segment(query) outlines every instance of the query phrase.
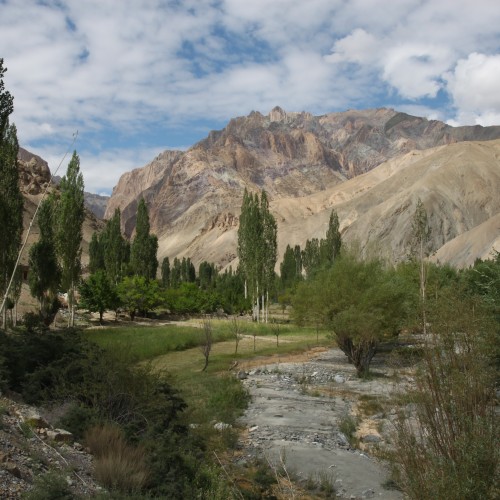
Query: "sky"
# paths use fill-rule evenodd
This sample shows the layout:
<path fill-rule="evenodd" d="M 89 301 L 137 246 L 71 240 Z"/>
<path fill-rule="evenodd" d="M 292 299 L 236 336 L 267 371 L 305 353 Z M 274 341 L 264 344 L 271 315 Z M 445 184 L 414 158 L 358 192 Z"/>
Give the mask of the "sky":
<path fill-rule="evenodd" d="M 47 160 L 53 174 L 68 149 L 78 151 L 87 192 L 110 194 L 122 173 L 145 165 L 166 149 L 186 149 L 205 137 L 211 129 L 222 129 L 232 117 L 247 115 L 253 110 L 266 114 L 277 105 L 288 111 L 307 111 L 317 115 L 344 110 L 388 107 L 456 125 L 500 125 L 500 0 L 82 0 L 0 0 L 0 56 L 8 69 L 3 82 L 14 97 L 14 111 L 10 121 L 16 123 L 20 145 Z M 57 174 L 64 175 L 70 155 L 63 162 Z"/>

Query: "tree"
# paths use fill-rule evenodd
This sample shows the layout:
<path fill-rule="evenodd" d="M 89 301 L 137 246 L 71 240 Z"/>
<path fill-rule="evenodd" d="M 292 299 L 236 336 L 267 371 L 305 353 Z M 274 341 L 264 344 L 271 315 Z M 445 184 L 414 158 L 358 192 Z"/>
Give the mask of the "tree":
<path fill-rule="evenodd" d="M 107 221 L 106 227 L 104 233 L 104 263 L 107 274 L 112 283 L 117 284 L 121 279 L 123 275 L 125 265 L 127 261 L 127 244 L 121 232 L 121 214 L 120 209 L 117 208 L 114 213 L 113 217 Z"/>
<path fill-rule="evenodd" d="M 31 248 L 29 254 L 29 283 L 30 291 L 33 297 L 37 298 L 40 304 L 40 315 L 46 324 L 50 324 L 57 309 L 54 310 L 54 302 L 57 301 L 57 294 L 61 278 L 61 270 L 57 258 L 56 245 L 54 232 L 55 198 L 51 196 L 42 202 L 39 209 L 38 216 L 38 223 L 40 234 L 38 242 L 34 243 Z"/>
<path fill-rule="evenodd" d="M 200 348 L 203 354 L 205 362 L 204 366 L 202 370 L 203 372 L 208 368 L 209 358 L 213 343 L 213 332 L 212 325 L 209 319 L 204 319 L 201 324 L 202 332 L 203 339 Z"/>
<path fill-rule="evenodd" d="M 428 222 L 428 218 L 426 210 L 420 198 L 418 198 L 416 207 L 412 222 L 411 253 L 411 257 L 419 262 L 420 299 L 421 300 L 422 322 L 422 330 L 425 336 L 427 332 L 426 301 L 427 268 L 425 259 L 428 256 L 427 245 L 430 239 L 430 228 Z"/>
<path fill-rule="evenodd" d="M 319 268 L 321 260 L 320 255 L 320 242 L 316 237 L 311 240 L 307 240 L 305 247 L 301 255 L 302 260 L 302 264 L 308 279 L 313 277 L 316 270 Z"/>
<path fill-rule="evenodd" d="M 80 160 L 75 150 L 69 163 L 66 174 L 62 179 L 60 185 L 60 198 L 57 210 L 57 243 L 62 272 L 62 287 L 68 294 L 69 307 L 71 311 L 69 325 L 74 326 L 74 316 L 75 300 L 74 291 L 80 277 L 81 269 L 81 254 L 82 226 L 85 218 L 84 199 L 84 185 L 83 176 L 80 170 Z"/>
<path fill-rule="evenodd" d="M 115 310 L 119 304 L 119 300 L 115 285 L 111 281 L 105 271 L 99 270 L 81 283 L 79 289 L 81 298 L 80 303 L 81 307 L 91 312 L 99 312 L 99 322 L 102 323 L 103 313 L 107 310 Z"/>
<path fill-rule="evenodd" d="M 332 264 L 339 255 L 340 255 L 341 245 L 342 244 L 340 230 L 339 231 L 340 226 L 339 219 L 336 211 L 332 210 L 329 221 L 328 229 L 326 234 L 325 247 L 325 258 L 327 263 Z"/>
<path fill-rule="evenodd" d="M 158 306 L 162 301 L 159 286 L 157 280 L 148 280 L 143 276 L 125 277 L 118 285 L 117 290 L 120 301 L 123 306 L 129 313 L 132 321 L 134 320 L 137 313 L 143 315 Z"/>
<path fill-rule="evenodd" d="M 395 336 L 404 325 L 406 317 L 406 289 L 405 284 L 392 269 L 387 269 L 378 261 L 361 261 L 350 255 L 346 255 L 337 259 L 334 265 L 326 271 L 317 275 L 314 280 L 299 285 L 293 304 L 296 318 L 299 323 L 321 321 L 321 324 L 330 328 L 339 348 L 345 353 L 349 360 L 355 367 L 359 376 L 364 376 L 368 374 L 370 363 L 380 342 Z"/>
<path fill-rule="evenodd" d="M 6 325 L 6 302 L 9 283 L 14 271 L 21 242 L 23 223 L 23 200 L 19 186 L 19 176 L 17 162 L 18 148 L 17 131 L 15 125 L 9 125 L 9 117 L 13 110 L 13 97 L 5 88 L 3 78 L 7 69 L 3 67 L 3 59 L 0 57 L 0 219 L 1 223 L 0 244 L 0 295 L 2 299 L 2 322 L 4 329 Z"/>
<path fill-rule="evenodd" d="M 264 300 L 266 304 L 265 311 L 265 320 L 268 321 L 269 297 L 269 293 L 275 282 L 275 267 L 277 259 L 277 225 L 274 217 L 269 210 L 269 204 L 266 192 L 262 190 L 260 207 L 263 230 L 261 241 L 262 251 L 262 272 L 263 276 L 262 305 L 264 311 Z"/>
<path fill-rule="evenodd" d="M 165 257 L 162 262 L 161 271 L 161 276 L 162 286 L 167 289 L 170 285 L 170 262 L 168 257 Z"/>
<path fill-rule="evenodd" d="M 284 290 L 292 287 L 299 279 L 297 272 L 299 267 L 296 261 L 296 252 L 287 244 L 283 257 L 283 259 L 280 265 L 280 274 L 282 289 Z"/>
<path fill-rule="evenodd" d="M 245 279 L 246 286 L 252 299 L 252 303 L 255 305 L 256 319 L 259 320 L 260 303 L 264 306 L 264 299 L 268 300 L 268 293 L 274 281 L 274 268 L 277 256 L 277 229 L 276 222 L 269 210 L 269 205 L 266 193 L 262 191 L 260 201 L 258 195 L 253 196 L 245 188 L 242 205 L 238 233 L 238 254 L 240 261 L 240 267 Z"/>
<path fill-rule="evenodd" d="M 89 270 L 91 274 L 93 274 L 100 270 L 102 270 L 105 268 L 104 259 L 104 246 L 103 235 L 96 232 L 92 234 L 91 242 L 89 244 Z"/>
<path fill-rule="evenodd" d="M 138 205 L 137 211 L 136 234 L 131 246 L 130 262 L 133 273 L 138 276 L 142 276 L 148 279 L 155 279 L 158 265 L 158 261 L 156 256 L 158 247 L 158 241 L 156 236 L 150 234 L 150 224 L 148 212 L 145 200 L 142 197 Z"/>

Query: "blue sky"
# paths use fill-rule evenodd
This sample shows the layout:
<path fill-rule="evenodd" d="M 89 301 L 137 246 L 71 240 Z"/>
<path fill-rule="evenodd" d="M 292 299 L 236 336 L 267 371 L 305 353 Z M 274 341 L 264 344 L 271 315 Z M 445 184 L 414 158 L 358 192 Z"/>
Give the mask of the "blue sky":
<path fill-rule="evenodd" d="M 308 111 L 314 114 L 386 106 L 454 124 L 500 125 L 500 2 L 494 0 L 135 0 L 0 0 L 0 55 L 8 69 L 4 83 L 15 99 L 13 120 L 16 124 L 21 145 L 46 159 L 54 171 L 78 129 L 77 149 L 88 192 L 110 193 L 122 173 L 144 165 L 165 149 L 185 149 L 206 136 L 210 130 L 223 128 L 229 119 L 257 110 L 266 115 L 276 104 L 288 111 Z M 63 176 L 67 161 L 58 173 Z"/>

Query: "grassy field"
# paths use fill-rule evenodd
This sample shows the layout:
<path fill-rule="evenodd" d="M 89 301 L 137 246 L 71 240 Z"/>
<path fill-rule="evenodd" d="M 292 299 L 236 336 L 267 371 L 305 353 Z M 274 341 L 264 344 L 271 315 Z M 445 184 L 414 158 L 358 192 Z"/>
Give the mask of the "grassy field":
<path fill-rule="evenodd" d="M 192 320 L 182 325 L 170 324 L 159 326 L 131 326 L 91 329 L 86 332 L 87 337 L 104 348 L 123 353 L 133 362 L 149 363 L 154 370 L 167 371 L 173 385 L 178 388 L 189 406 L 185 416 L 192 423 L 202 425 L 214 420 L 232 423 L 246 406 L 246 395 L 239 382 L 229 370 L 234 366 L 236 371 L 247 363 L 269 358 L 276 362 L 282 357 L 288 357 L 292 354 L 302 353 L 318 345 L 323 346 L 331 343 L 326 336 L 326 332 L 317 332 L 313 329 L 299 328 L 292 325 L 280 325 L 278 333 L 275 325 L 258 324 L 244 321 L 239 322 L 241 332 L 237 353 L 234 332 L 234 324 L 228 320 L 211 320 L 214 341 L 207 370 L 203 373 L 204 359 L 200 346 L 205 342 L 200 320 Z"/>

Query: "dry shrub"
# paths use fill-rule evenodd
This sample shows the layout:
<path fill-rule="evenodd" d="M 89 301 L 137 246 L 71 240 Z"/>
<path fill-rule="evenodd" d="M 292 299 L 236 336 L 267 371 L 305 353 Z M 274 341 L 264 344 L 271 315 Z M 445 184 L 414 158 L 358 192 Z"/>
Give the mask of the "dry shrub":
<path fill-rule="evenodd" d="M 145 450 L 139 446 L 132 446 L 128 444 L 119 428 L 109 425 L 92 427 L 85 435 L 85 443 L 95 458 L 94 462 L 96 479 L 106 488 L 123 492 L 138 492 L 146 486 L 148 479 L 148 472 Z"/>

